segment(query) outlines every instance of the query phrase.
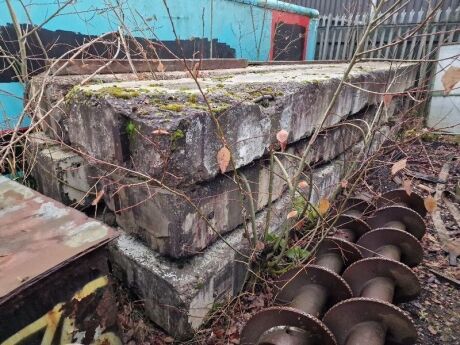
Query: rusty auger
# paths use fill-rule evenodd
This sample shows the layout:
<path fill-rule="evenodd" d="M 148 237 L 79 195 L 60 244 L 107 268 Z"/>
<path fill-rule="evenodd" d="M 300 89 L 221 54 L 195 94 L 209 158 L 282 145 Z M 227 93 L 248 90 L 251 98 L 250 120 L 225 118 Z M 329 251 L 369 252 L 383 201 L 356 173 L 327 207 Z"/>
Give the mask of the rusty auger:
<path fill-rule="evenodd" d="M 409 196 L 404 190 L 397 190 L 384 194 L 375 204 L 379 207 L 376 211 L 371 201 L 360 198 L 348 198 L 344 213 L 335 221 L 336 237 L 326 237 L 317 248 L 315 260 L 310 264 L 302 268 L 296 268 L 284 274 L 279 278 L 276 302 L 279 306 L 265 309 L 253 316 L 242 330 L 240 343 L 246 345 L 252 344 L 263 345 L 326 345 L 333 344 L 353 345 L 414 344 L 416 337 L 416 331 L 410 318 L 401 310 L 390 303 L 411 300 L 420 292 L 420 285 L 416 277 L 408 266 L 415 266 L 422 261 L 422 248 L 418 240 L 422 237 L 425 231 L 425 225 L 421 216 L 425 215 L 422 198 L 413 193 Z M 364 221 L 370 211 L 371 217 Z M 319 319 L 326 312 L 324 320 Z M 343 277 L 338 276 L 343 272 Z M 353 243 L 357 239 L 357 245 Z"/>

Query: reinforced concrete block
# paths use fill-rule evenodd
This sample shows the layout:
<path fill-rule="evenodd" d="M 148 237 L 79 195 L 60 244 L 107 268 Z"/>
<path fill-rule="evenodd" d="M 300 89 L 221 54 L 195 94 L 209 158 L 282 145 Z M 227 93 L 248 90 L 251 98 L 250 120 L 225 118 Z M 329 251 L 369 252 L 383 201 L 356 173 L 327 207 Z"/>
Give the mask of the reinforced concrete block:
<path fill-rule="evenodd" d="M 104 197 L 109 208 L 116 213 L 117 222 L 124 230 L 141 238 L 153 249 L 164 255 L 177 258 L 193 255 L 200 252 L 221 235 L 231 231 L 244 222 L 245 216 L 243 209 L 249 210 L 249 198 L 241 198 L 237 184 L 232 177 L 220 175 L 211 180 L 172 191 L 141 180 L 125 177 L 103 180 L 105 191 Z M 375 115 L 375 108 L 371 108 L 353 120 L 322 132 L 312 147 L 307 162 L 313 165 L 328 162 L 341 155 L 363 139 L 364 121 L 371 121 Z M 270 169 L 268 159 L 260 159 L 238 170 L 250 181 L 251 192 L 257 212 L 261 210 L 268 204 Z M 277 200 L 287 187 L 283 174 L 279 166 L 275 164 L 272 197 L 272 201 Z M 279 158 L 288 173 L 292 176 L 299 162 L 280 154 Z M 301 155 L 309 140 L 302 140 L 288 147 L 287 153 Z M 324 184 L 328 180 L 314 170 L 314 185 Z M 340 174 L 340 168 L 333 172 L 333 165 L 331 165 L 327 174 L 336 177 Z M 313 195 L 315 203 L 320 196 L 314 191 Z"/>
<path fill-rule="evenodd" d="M 34 133 L 29 138 L 31 142 L 26 148 L 26 153 L 31 176 L 35 179 L 37 190 L 45 195 L 61 202 L 66 205 L 83 207 L 90 206 L 95 196 L 95 182 L 97 181 L 95 169 L 81 156 L 69 149 L 55 143 L 42 133 Z"/>
<path fill-rule="evenodd" d="M 160 82 L 144 81 L 99 84 L 75 88 L 67 94 L 67 106 L 68 135 L 70 143 L 79 147 L 93 157 L 140 171 L 165 182 L 169 185 L 187 185 L 211 179 L 220 173 L 216 157 L 223 144 L 222 135 L 232 150 L 236 168 L 241 168 L 266 154 L 278 131 L 283 129 L 289 132 L 288 143 L 294 143 L 310 135 L 319 124 L 346 68 L 345 64 L 320 65 L 258 66 L 206 78 L 200 79 L 200 85 L 206 96 L 205 100 L 192 79 L 165 80 Z M 415 82 L 415 65 L 402 65 L 395 68 L 386 63 L 362 63 L 355 67 L 348 81 L 355 86 L 346 85 L 343 89 L 324 123 L 325 127 L 333 126 L 348 116 L 356 113 L 368 106 L 381 102 L 383 92 L 402 93 Z"/>
<path fill-rule="evenodd" d="M 110 249 L 110 261 L 112 265 L 114 275 L 123 281 L 125 285 L 139 297 L 144 303 L 146 313 L 152 321 L 178 339 L 188 339 L 202 325 L 214 304 L 228 297 L 236 296 L 241 290 L 245 281 L 247 269 L 245 256 L 248 252 L 247 239 L 243 238 L 244 229 L 240 227 L 224 237 L 229 246 L 221 239 L 211 245 L 200 254 L 196 255 L 188 260 L 178 262 L 164 257 L 153 250 L 134 237 L 124 233 L 112 245 Z M 337 186 L 339 182 L 342 163 L 336 162 L 332 165 L 317 170 L 318 193 L 325 197 L 329 196 L 332 186 Z M 285 218 L 287 213 L 291 206 L 287 192 L 273 204 L 272 214 L 270 226 L 270 231 L 278 231 Z M 259 233 L 264 227 L 264 222 L 266 215 L 266 210 L 257 213 L 256 223 Z M 239 251 L 243 255 L 236 254 L 235 249 Z"/>

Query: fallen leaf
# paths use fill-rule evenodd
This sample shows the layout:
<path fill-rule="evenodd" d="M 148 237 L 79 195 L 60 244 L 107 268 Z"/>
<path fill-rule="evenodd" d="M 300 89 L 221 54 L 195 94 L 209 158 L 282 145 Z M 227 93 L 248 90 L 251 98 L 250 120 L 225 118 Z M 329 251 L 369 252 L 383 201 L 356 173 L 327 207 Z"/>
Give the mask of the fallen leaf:
<path fill-rule="evenodd" d="M 404 180 L 402 183 L 403 188 L 409 196 L 411 195 L 412 191 L 412 185 L 410 180 Z"/>
<path fill-rule="evenodd" d="M 233 334 L 231 335 L 229 340 L 231 344 L 238 345 L 240 344 L 239 336 L 237 334 Z"/>
<path fill-rule="evenodd" d="M 152 134 L 157 135 L 169 135 L 169 132 L 167 130 L 163 129 L 156 129 L 158 130 L 154 130 L 152 133 Z"/>
<path fill-rule="evenodd" d="M 254 308 L 258 308 L 266 306 L 265 305 L 265 303 L 262 297 L 260 295 L 258 298 L 254 299 L 250 306 L 250 307 Z"/>
<path fill-rule="evenodd" d="M 431 213 L 432 213 L 436 210 L 437 206 L 437 203 L 435 199 L 430 195 L 431 196 L 427 196 L 424 200 L 424 205 L 427 211 Z"/>
<path fill-rule="evenodd" d="M 330 203 L 328 199 L 324 198 L 321 198 L 318 205 L 318 211 L 322 216 L 326 214 L 330 207 Z"/>
<path fill-rule="evenodd" d="M 400 160 L 393 164 L 392 168 L 391 169 L 391 174 L 394 175 L 398 172 L 406 167 L 407 163 L 407 158 Z"/>
<path fill-rule="evenodd" d="M 391 103 L 394 96 L 391 94 L 385 94 L 383 97 L 383 102 L 386 107 L 388 107 Z"/>
<path fill-rule="evenodd" d="M 281 151 L 284 151 L 287 145 L 289 133 L 285 130 L 281 130 L 277 133 L 276 137 L 281 148 Z"/>
<path fill-rule="evenodd" d="M 104 190 L 102 190 L 98 192 L 97 191 L 95 199 L 92 202 L 92 206 L 96 206 L 100 201 L 102 197 L 103 197 L 105 193 Z"/>
<path fill-rule="evenodd" d="M 434 328 L 433 326 L 429 325 L 428 327 L 428 331 L 429 330 L 431 334 L 436 335 L 438 333 Z"/>
<path fill-rule="evenodd" d="M 214 330 L 213 328 L 213 333 L 215 334 L 217 338 L 222 338 L 225 334 L 225 330 L 221 328 L 215 328 Z"/>
<path fill-rule="evenodd" d="M 231 335 L 235 333 L 237 333 L 238 330 L 236 326 L 234 325 L 233 325 L 229 327 L 226 332 L 227 335 Z"/>
<path fill-rule="evenodd" d="M 346 189 L 348 185 L 348 181 L 346 180 L 342 180 L 341 183 L 341 187 L 344 189 Z"/>
<path fill-rule="evenodd" d="M 451 66 L 444 74 L 441 79 L 444 89 L 444 94 L 447 95 L 452 91 L 456 84 L 460 82 L 460 67 L 457 67 Z"/>
<path fill-rule="evenodd" d="M 170 344 L 174 342 L 174 338 L 173 338 L 169 336 L 168 336 L 164 338 L 163 337 L 163 341 L 167 344 Z"/>
<path fill-rule="evenodd" d="M 306 221 L 302 220 L 298 222 L 297 222 L 295 226 L 295 230 L 299 231 L 302 230 L 305 224 L 305 222 Z"/>
<path fill-rule="evenodd" d="M 265 248 L 265 244 L 261 241 L 257 241 L 255 248 L 256 251 L 261 251 Z"/>
<path fill-rule="evenodd" d="M 296 210 L 292 210 L 292 211 L 288 213 L 287 218 L 288 219 L 289 219 L 297 217 L 298 213 Z"/>
<path fill-rule="evenodd" d="M 217 161 L 219 165 L 220 171 L 223 173 L 225 173 L 228 167 L 230 161 L 231 155 L 230 150 L 225 146 L 218 151 L 217 156 Z"/>
<path fill-rule="evenodd" d="M 308 187 L 308 183 L 307 182 L 302 180 L 302 181 L 299 182 L 298 187 L 299 189 L 303 190 L 307 188 Z"/>

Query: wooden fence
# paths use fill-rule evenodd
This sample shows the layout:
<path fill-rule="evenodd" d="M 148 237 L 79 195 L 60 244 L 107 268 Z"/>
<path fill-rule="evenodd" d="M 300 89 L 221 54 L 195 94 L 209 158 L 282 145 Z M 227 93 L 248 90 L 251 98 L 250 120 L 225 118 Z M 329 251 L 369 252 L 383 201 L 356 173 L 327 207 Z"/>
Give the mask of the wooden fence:
<path fill-rule="evenodd" d="M 362 57 L 373 59 L 393 59 L 416 60 L 429 58 L 435 55 L 440 46 L 447 43 L 460 42 L 460 8 L 451 9 L 450 7 L 444 10 L 438 10 L 429 23 L 412 35 L 411 34 L 418 25 L 425 20 L 430 11 L 423 10 L 407 12 L 403 11 L 395 14 L 380 25 L 370 36 L 365 45 L 365 50 L 370 51 Z M 318 36 L 316 54 L 316 60 L 349 60 L 355 51 L 359 40 L 369 20 L 369 14 L 364 14 L 341 16 L 323 16 L 319 20 Z M 407 36 L 411 37 L 403 40 Z"/>

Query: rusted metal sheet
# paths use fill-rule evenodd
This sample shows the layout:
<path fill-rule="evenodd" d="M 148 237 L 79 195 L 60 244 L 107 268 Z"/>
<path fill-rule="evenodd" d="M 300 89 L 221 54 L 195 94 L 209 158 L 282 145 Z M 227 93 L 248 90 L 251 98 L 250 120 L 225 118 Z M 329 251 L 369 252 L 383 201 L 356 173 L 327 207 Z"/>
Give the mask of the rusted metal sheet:
<path fill-rule="evenodd" d="M 0 176 L 0 345 L 25 344 L 122 344 L 117 335 L 116 312 L 116 305 L 109 280 L 105 245 L 116 236 L 116 232 L 103 224 L 15 182 Z"/>
<path fill-rule="evenodd" d="M 116 74 L 133 73 L 133 69 L 128 60 L 116 59 L 117 60 L 99 59 L 80 59 L 78 60 L 67 60 L 51 61 L 48 65 L 51 74 L 58 75 L 82 75 L 95 73 L 96 71 L 100 74 Z M 131 61 L 135 71 L 139 73 L 146 72 L 156 73 L 161 72 L 186 71 L 184 64 L 184 60 L 176 59 L 148 60 L 141 60 L 135 59 Z M 186 59 L 185 61 L 189 69 L 194 69 L 195 65 L 201 70 L 208 70 L 227 69 L 244 68 L 248 66 L 247 60 L 243 59 L 208 59 L 196 60 Z"/>

